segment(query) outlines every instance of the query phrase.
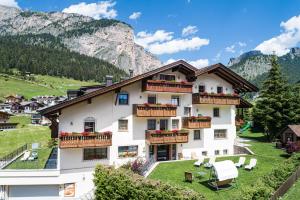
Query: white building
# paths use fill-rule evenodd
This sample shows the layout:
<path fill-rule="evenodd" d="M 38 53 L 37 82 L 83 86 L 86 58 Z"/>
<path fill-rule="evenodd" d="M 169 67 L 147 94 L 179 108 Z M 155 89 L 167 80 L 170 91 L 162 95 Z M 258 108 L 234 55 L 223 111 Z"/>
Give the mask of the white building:
<path fill-rule="evenodd" d="M 201 156 L 207 156 L 230 155 L 234 154 L 234 140 L 236 136 L 235 120 L 237 107 L 242 107 L 245 101 L 239 97 L 239 93 L 257 91 L 256 87 L 220 63 L 199 70 L 184 61 L 178 61 L 141 75 L 136 76 L 115 84 L 102 88 L 42 110 L 42 114 L 48 117 L 52 122 L 52 137 L 59 137 L 58 162 L 58 168 L 49 174 L 30 176 L 25 176 L 21 179 L 11 175 L 3 175 L 0 171 L 0 185 L 5 185 L 5 191 L 9 194 L 16 194 L 36 185 L 42 185 L 61 197 L 65 197 L 65 184 L 74 189 L 74 197 L 79 197 L 93 188 L 92 179 L 92 170 L 98 163 L 118 166 L 140 157 L 147 159 L 152 158 L 159 161 L 182 159 L 189 159 Z"/>

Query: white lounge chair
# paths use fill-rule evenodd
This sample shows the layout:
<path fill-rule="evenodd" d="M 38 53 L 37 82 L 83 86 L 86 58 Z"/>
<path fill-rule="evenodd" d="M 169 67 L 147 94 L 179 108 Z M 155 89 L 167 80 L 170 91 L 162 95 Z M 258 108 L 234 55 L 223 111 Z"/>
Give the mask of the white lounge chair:
<path fill-rule="evenodd" d="M 257 163 L 257 159 L 252 158 L 251 160 L 250 158 L 250 162 L 248 166 L 247 164 L 245 167 L 245 169 L 251 170 L 255 167 Z"/>
<path fill-rule="evenodd" d="M 31 155 L 28 159 L 28 161 L 32 161 L 38 158 L 38 153 L 35 151 L 33 151 Z"/>
<path fill-rule="evenodd" d="M 238 163 L 235 163 L 235 165 L 237 168 L 242 167 L 245 163 L 246 158 L 244 157 L 240 157 Z"/>
<path fill-rule="evenodd" d="M 215 162 L 216 157 L 215 159 L 215 157 L 211 157 L 209 160 L 209 162 L 204 164 L 204 167 L 207 168 L 211 168 Z"/>
<path fill-rule="evenodd" d="M 203 164 L 204 160 L 204 157 L 200 157 L 194 164 L 194 166 L 198 167 L 202 166 L 200 165 Z"/>
<path fill-rule="evenodd" d="M 20 160 L 22 161 L 26 161 L 30 156 L 30 151 L 27 150 L 27 152 L 26 150 L 23 156 Z"/>

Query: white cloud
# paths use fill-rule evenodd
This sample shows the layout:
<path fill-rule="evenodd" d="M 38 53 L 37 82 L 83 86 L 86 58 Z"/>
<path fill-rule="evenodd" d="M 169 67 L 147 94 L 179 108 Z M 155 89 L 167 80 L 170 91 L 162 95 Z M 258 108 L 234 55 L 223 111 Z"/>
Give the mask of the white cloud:
<path fill-rule="evenodd" d="M 197 59 L 199 60 L 189 61 L 185 61 L 187 62 L 194 66 L 194 67 L 199 68 L 205 67 L 209 65 L 209 60 L 207 59 Z M 169 64 L 179 60 L 185 60 L 183 59 L 175 59 L 171 58 L 167 60 L 164 64 Z"/>
<path fill-rule="evenodd" d="M 238 43 L 240 47 L 244 47 L 248 45 L 244 42 L 238 42 Z"/>
<path fill-rule="evenodd" d="M 255 50 L 259 50 L 263 53 L 268 54 L 272 54 L 274 51 L 276 55 L 281 56 L 289 52 L 289 48 L 296 46 L 300 41 L 300 14 L 299 16 L 295 16 L 291 18 L 287 21 L 285 22 L 281 22 L 280 26 L 283 28 L 283 29 L 281 34 L 263 42 L 256 47 Z"/>
<path fill-rule="evenodd" d="M 72 5 L 67 8 L 64 9 L 63 12 L 68 13 L 75 13 L 87 16 L 92 17 L 96 19 L 105 18 L 110 18 L 108 19 L 115 18 L 117 15 L 117 11 L 114 9 L 112 8 L 114 7 L 116 3 L 111 1 L 103 1 L 96 3 L 92 3 L 88 4 L 84 2 L 80 2 L 82 3 Z"/>
<path fill-rule="evenodd" d="M 183 28 L 182 31 L 182 36 L 185 36 L 183 37 L 194 34 L 198 32 L 198 30 L 196 26 L 192 26 L 190 25 L 188 26 Z"/>
<path fill-rule="evenodd" d="M 225 50 L 226 52 L 235 53 L 235 45 L 233 45 L 226 47 Z"/>
<path fill-rule="evenodd" d="M 135 42 L 140 45 L 146 48 L 152 43 L 157 42 L 162 42 L 170 40 L 173 38 L 173 32 L 167 32 L 164 30 L 157 30 L 156 32 L 152 34 L 153 33 L 148 33 L 144 31 L 139 32 L 137 33 L 137 37 L 135 38 Z"/>
<path fill-rule="evenodd" d="M 142 13 L 140 12 L 133 12 L 129 17 L 129 19 L 135 20 L 139 18 L 140 18 L 140 17 Z"/>
<path fill-rule="evenodd" d="M 213 58 L 213 62 L 214 60 L 215 62 L 220 60 L 222 53 L 222 51 L 218 52 L 217 55 Z"/>
<path fill-rule="evenodd" d="M 16 0 L 0 0 L 0 5 L 8 6 L 9 7 L 13 7 L 20 8 Z"/>

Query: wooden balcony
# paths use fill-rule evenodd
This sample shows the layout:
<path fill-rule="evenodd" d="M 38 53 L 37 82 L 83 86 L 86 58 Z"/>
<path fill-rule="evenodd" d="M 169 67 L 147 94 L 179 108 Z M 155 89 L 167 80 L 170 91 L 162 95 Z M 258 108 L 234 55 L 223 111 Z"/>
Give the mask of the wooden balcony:
<path fill-rule="evenodd" d="M 187 130 L 169 131 L 157 131 L 159 130 L 149 131 L 147 129 L 146 134 L 146 139 L 147 143 L 152 144 L 166 144 L 183 143 L 187 143 L 188 141 L 188 137 L 189 133 Z"/>
<path fill-rule="evenodd" d="M 104 133 L 88 133 L 90 134 L 84 136 L 78 133 L 73 133 L 62 136 L 59 137 L 59 147 L 62 148 L 75 148 L 94 147 L 104 147 L 111 146 L 112 144 L 112 133 L 110 132 L 106 132 Z"/>
<path fill-rule="evenodd" d="M 133 107 L 133 113 L 138 117 L 175 117 L 176 115 L 177 108 L 175 105 L 163 104 L 134 104 Z"/>
<path fill-rule="evenodd" d="M 183 128 L 192 129 L 209 128 L 211 128 L 211 118 L 209 117 L 203 116 L 199 117 L 201 116 L 197 117 L 185 117 L 183 118 L 183 122 L 182 126 Z"/>
<path fill-rule="evenodd" d="M 230 95 L 212 94 L 204 94 L 194 93 L 192 97 L 192 103 L 195 104 L 209 104 L 226 105 L 239 105 L 240 103 L 240 97 L 238 96 Z"/>
<path fill-rule="evenodd" d="M 182 93 L 192 93 L 193 84 L 188 82 L 175 82 L 171 81 L 155 80 L 148 80 L 143 82 L 143 91 L 163 92 Z"/>

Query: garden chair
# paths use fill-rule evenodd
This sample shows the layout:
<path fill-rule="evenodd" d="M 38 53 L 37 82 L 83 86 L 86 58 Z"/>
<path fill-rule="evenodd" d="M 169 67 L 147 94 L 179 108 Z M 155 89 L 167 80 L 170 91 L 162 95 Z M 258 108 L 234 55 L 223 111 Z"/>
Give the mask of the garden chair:
<path fill-rule="evenodd" d="M 196 153 L 194 152 L 192 152 L 191 155 L 191 159 L 193 160 L 198 159 L 198 157 Z"/>
<path fill-rule="evenodd" d="M 204 160 L 204 157 L 200 157 L 194 164 L 194 166 L 198 167 L 202 166 L 200 165 L 203 164 Z"/>
<path fill-rule="evenodd" d="M 254 169 L 254 167 L 255 167 L 257 163 L 257 159 L 251 158 L 250 161 L 249 165 L 247 165 L 246 164 L 245 169 L 250 170 Z"/>
<path fill-rule="evenodd" d="M 183 155 L 182 153 L 178 153 L 178 159 L 180 160 L 184 160 Z"/>
<path fill-rule="evenodd" d="M 246 158 L 244 157 L 240 157 L 238 163 L 235 163 L 235 165 L 237 168 L 242 167 L 245 163 Z"/>
<path fill-rule="evenodd" d="M 209 162 L 204 164 L 204 167 L 207 168 L 211 168 L 215 162 L 215 157 L 211 157 L 209 160 Z"/>
<path fill-rule="evenodd" d="M 22 161 L 26 161 L 30 156 L 30 151 L 29 150 L 25 151 L 25 152 L 23 156 L 20 160 Z"/>
<path fill-rule="evenodd" d="M 31 155 L 28 159 L 30 161 L 32 161 L 38 158 L 38 153 L 35 151 L 33 151 Z"/>
<path fill-rule="evenodd" d="M 190 172 L 185 172 L 185 181 L 188 182 L 192 183 L 193 179 L 193 174 Z"/>

